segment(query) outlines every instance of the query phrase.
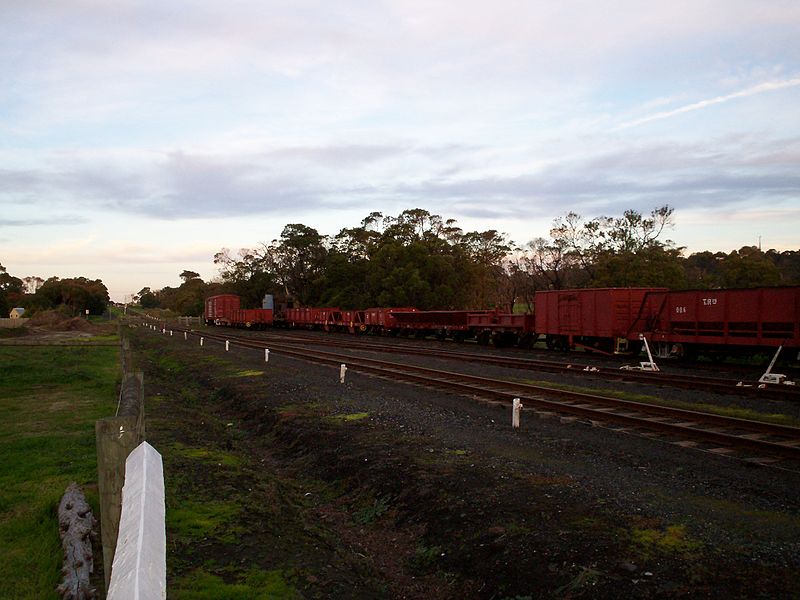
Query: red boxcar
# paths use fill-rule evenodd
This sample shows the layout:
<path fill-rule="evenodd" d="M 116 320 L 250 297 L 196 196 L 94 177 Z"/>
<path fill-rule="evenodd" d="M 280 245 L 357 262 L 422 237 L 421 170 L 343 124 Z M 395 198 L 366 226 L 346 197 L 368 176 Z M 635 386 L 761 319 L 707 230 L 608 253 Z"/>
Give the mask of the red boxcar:
<path fill-rule="evenodd" d="M 240 299 L 238 295 L 230 294 L 221 294 L 206 298 L 204 315 L 206 324 L 209 325 L 213 324 L 226 325 L 230 323 L 230 312 L 240 308 Z"/>
<path fill-rule="evenodd" d="M 604 288 L 592 289 L 541 291 L 535 293 L 535 330 L 537 334 L 544 335 L 548 348 L 567 350 L 578 347 L 603 352 L 638 352 L 641 346 L 637 332 L 634 336 L 630 330 L 640 314 L 644 298 L 651 292 L 666 292 L 665 288 Z"/>
<path fill-rule="evenodd" d="M 634 326 L 638 333 L 644 333 L 655 348 L 656 353 L 661 356 L 675 355 L 691 357 L 700 352 L 722 354 L 751 353 L 760 349 L 774 351 L 779 345 L 797 352 L 800 347 L 800 287 L 790 287 L 714 290 L 698 290 L 674 292 L 652 292 L 646 296 L 642 312 Z"/>

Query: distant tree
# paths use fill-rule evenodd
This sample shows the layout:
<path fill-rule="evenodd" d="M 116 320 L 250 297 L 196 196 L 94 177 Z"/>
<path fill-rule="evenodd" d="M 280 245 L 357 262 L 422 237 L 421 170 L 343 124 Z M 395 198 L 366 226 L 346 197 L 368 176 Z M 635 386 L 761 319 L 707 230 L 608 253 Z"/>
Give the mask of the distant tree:
<path fill-rule="evenodd" d="M 779 285 L 781 281 L 781 275 L 777 266 L 761 250 L 753 246 L 746 246 L 727 255 L 720 265 L 722 287 L 729 288 L 771 286 Z"/>
<path fill-rule="evenodd" d="M 680 248 L 676 248 L 671 240 L 661 240 L 663 233 L 673 226 L 673 209 L 666 205 L 653 209 L 647 217 L 634 210 L 627 210 L 619 217 L 600 216 L 587 220 L 573 211 L 554 220 L 549 239 L 538 238 L 528 243 L 522 264 L 533 281 L 541 288 L 560 289 L 567 287 L 642 285 L 685 286 Z"/>
<path fill-rule="evenodd" d="M 473 307 L 493 307 L 514 302 L 514 296 L 503 296 L 509 276 L 506 266 L 506 259 L 511 252 L 512 246 L 506 235 L 495 230 L 490 230 L 482 232 L 471 232 L 457 236 L 457 242 L 463 249 L 471 266 L 473 283 L 469 303 Z"/>
<path fill-rule="evenodd" d="M 191 280 L 195 279 L 199 279 L 200 275 L 194 271 L 184 270 L 180 275 L 180 277 L 185 283 Z"/>
<path fill-rule="evenodd" d="M 266 257 L 269 262 L 270 270 L 284 290 L 287 298 L 295 299 L 302 305 L 310 305 L 319 300 L 322 294 L 322 283 L 326 258 L 328 253 L 327 236 L 321 235 L 316 229 L 300 224 L 289 224 L 284 227 L 280 239 L 273 241 L 266 251 Z"/>
<path fill-rule="evenodd" d="M 102 314 L 110 301 L 107 288 L 100 279 L 90 280 L 84 277 L 61 279 L 57 277 L 51 277 L 44 282 L 34 296 L 38 305 L 51 308 L 63 307 L 70 313 L 74 315 L 83 314 L 85 310 L 89 310 L 90 314 Z"/>
<path fill-rule="evenodd" d="M 3 287 L 2 283 L 0 283 L 0 318 L 7 318 L 12 307 L 9 304 L 6 290 Z M 8 274 L 7 273 L 7 269 L 0 263 L 0 282 L 2 282 Z"/>
<path fill-rule="evenodd" d="M 563 238 L 555 238 L 548 240 L 540 237 L 528 242 L 520 261 L 520 270 L 526 274 L 530 280 L 534 289 L 551 289 L 558 290 L 569 286 L 569 275 L 573 270 L 574 263 Z"/>
<path fill-rule="evenodd" d="M 596 287 L 666 287 L 672 289 L 682 289 L 686 287 L 686 276 L 680 249 L 665 249 L 656 247 L 654 248 L 642 249 L 637 252 L 610 252 L 603 255 L 597 262 L 595 276 L 591 283 Z"/>
<path fill-rule="evenodd" d="M 243 248 L 238 251 L 238 257 L 232 256 L 230 250 L 226 248 L 215 254 L 214 259 L 215 264 L 219 265 L 222 282 L 222 286 L 214 286 L 214 293 L 236 293 L 241 297 L 244 306 L 259 306 L 264 294 L 278 291 L 275 281 L 275 277 L 271 270 L 271 261 L 268 255 L 269 247 L 264 246 L 257 250 Z M 212 285 L 208 285 L 208 292 L 212 290 Z"/>
<path fill-rule="evenodd" d="M 43 285 L 44 279 L 40 277 L 36 276 L 30 276 L 23 278 L 25 292 L 29 294 L 35 294 L 38 289 Z"/>
<path fill-rule="evenodd" d="M 691 254 L 685 261 L 684 265 L 687 281 L 687 287 L 697 289 L 711 289 L 720 287 L 722 282 L 721 266 L 727 255 L 721 252 L 713 253 L 709 251 L 705 251 Z"/>
<path fill-rule="evenodd" d="M 0 263 L 0 291 L 1 291 L 7 294 L 22 294 L 24 291 L 24 285 L 22 280 L 9 274 L 4 266 Z"/>
<path fill-rule="evenodd" d="M 142 308 L 147 309 L 156 308 L 160 307 L 160 303 L 158 298 L 155 293 L 153 293 L 149 287 L 145 287 L 137 294 L 138 298 L 138 301 Z"/>
<path fill-rule="evenodd" d="M 780 273 L 780 281 L 782 285 L 800 285 L 800 250 L 787 250 L 780 253 L 774 250 L 770 250 L 764 254 L 776 265 Z"/>

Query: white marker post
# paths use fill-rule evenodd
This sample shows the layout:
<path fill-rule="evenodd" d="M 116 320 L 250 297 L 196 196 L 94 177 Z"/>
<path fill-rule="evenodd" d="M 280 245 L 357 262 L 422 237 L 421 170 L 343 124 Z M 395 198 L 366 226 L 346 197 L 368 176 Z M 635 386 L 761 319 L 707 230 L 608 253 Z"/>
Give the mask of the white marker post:
<path fill-rule="evenodd" d="M 188 339 L 188 335 L 187 332 L 184 332 L 184 339 L 186 340 Z"/>
<path fill-rule="evenodd" d="M 204 343 L 204 338 L 202 337 L 200 337 L 200 346 L 202 347 Z"/>
<path fill-rule="evenodd" d="M 170 337 L 173 337 L 173 330 L 170 330 Z"/>
<path fill-rule="evenodd" d="M 520 398 L 514 398 L 512 405 L 512 428 L 518 429 L 520 425 L 520 414 L 522 407 Z"/>
<path fill-rule="evenodd" d="M 346 364 L 341 364 L 340 371 L 340 383 L 344 384 L 345 380 L 345 376 L 347 369 Z"/>
<path fill-rule="evenodd" d="M 228 351 L 229 351 L 230 345 L 229 341 L 227 340 L 226 339 L 225 346 L 225 350 Z"/>
<path fill-rule="evenodd" d="M 269 349 L 265 349 L 265 363 L 268 363 L 269 359 L 269 353 L 270 353 Z"/>

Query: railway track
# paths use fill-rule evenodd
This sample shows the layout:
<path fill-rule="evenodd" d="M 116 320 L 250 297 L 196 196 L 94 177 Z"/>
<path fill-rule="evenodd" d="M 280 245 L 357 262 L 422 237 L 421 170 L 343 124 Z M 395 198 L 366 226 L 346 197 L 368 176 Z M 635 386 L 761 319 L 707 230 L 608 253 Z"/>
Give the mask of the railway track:
<path fill-rule="evenodd" d="M 374 376 L 448 391 L 504 406 L 511 405 L 513 398 L 519 398 L 525 408 L 541 415 L 553 415 L 569 419 L 580 419 L 594 426 L 603 426 L 617 431 L 659 438 L 670 443 L 752 463 L 796 470 L 800 469 L 800 428 L 789 426 L 717 415 L 709 413 L 629 401 L 605 396 L 567 391 L 539 386 L 391 362 L 298 347 L 291 343 L 276 343 L 270 339 L 269 351 L 293 358 L 337 367 L 344 363 L 348 369 Z M 265 346 L 264 340 L 213 333 L 174 329 L 205 340 L 263 351 Z"/>
<path fill-rule="evenodd" d="M 730 379 L 672 373 L 667 371 L 650 372 L 598 366 L 574 362 L 565 364 L 560 362 L 531 358 L 494 356 L 469 352 L 423 348 L 402 344 L 373 344 L 349 340 L 345 341 L 289 334 L 266 334 L 260 331 L 257 337 L 272 342 L 337 347 L 368 351 L 444 358 L 511 368 L 556 373 L 565 373 L 592 376 L 610 380 L 706 391 L 717 393 L 732 394 L 790 401 L 800 401 L 800 386 L 759 386 L 758 382 L 747 382 Z"/>

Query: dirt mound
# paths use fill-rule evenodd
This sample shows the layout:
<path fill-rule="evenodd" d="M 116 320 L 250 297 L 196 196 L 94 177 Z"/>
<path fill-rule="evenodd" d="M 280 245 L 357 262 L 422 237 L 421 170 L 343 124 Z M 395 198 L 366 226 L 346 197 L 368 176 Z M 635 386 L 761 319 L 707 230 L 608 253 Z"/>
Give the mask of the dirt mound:
<path fill-rule="evenodd" d="M 30 319 L 30 325 L 37 327 L 50 328 L 55 327 L 69 318 L 58 311 L 52 310 L 36 312 Z"/>
<path fill-rule="evenodd" d="M 93 331 L 95 326 L 82 317 L 76 317 L 65 320 L 53 328 L 58 331 Z"/>
<path fill-rule="evenodd" d="M 35 327 L 48 329 L 56 331 L 86 331 L 93 330 L 94 326 L 88 321 L 81 317 L 69 317 L 58 311 L 51 310 L 36 313 L 30 320 L 30 324 Z"/>

